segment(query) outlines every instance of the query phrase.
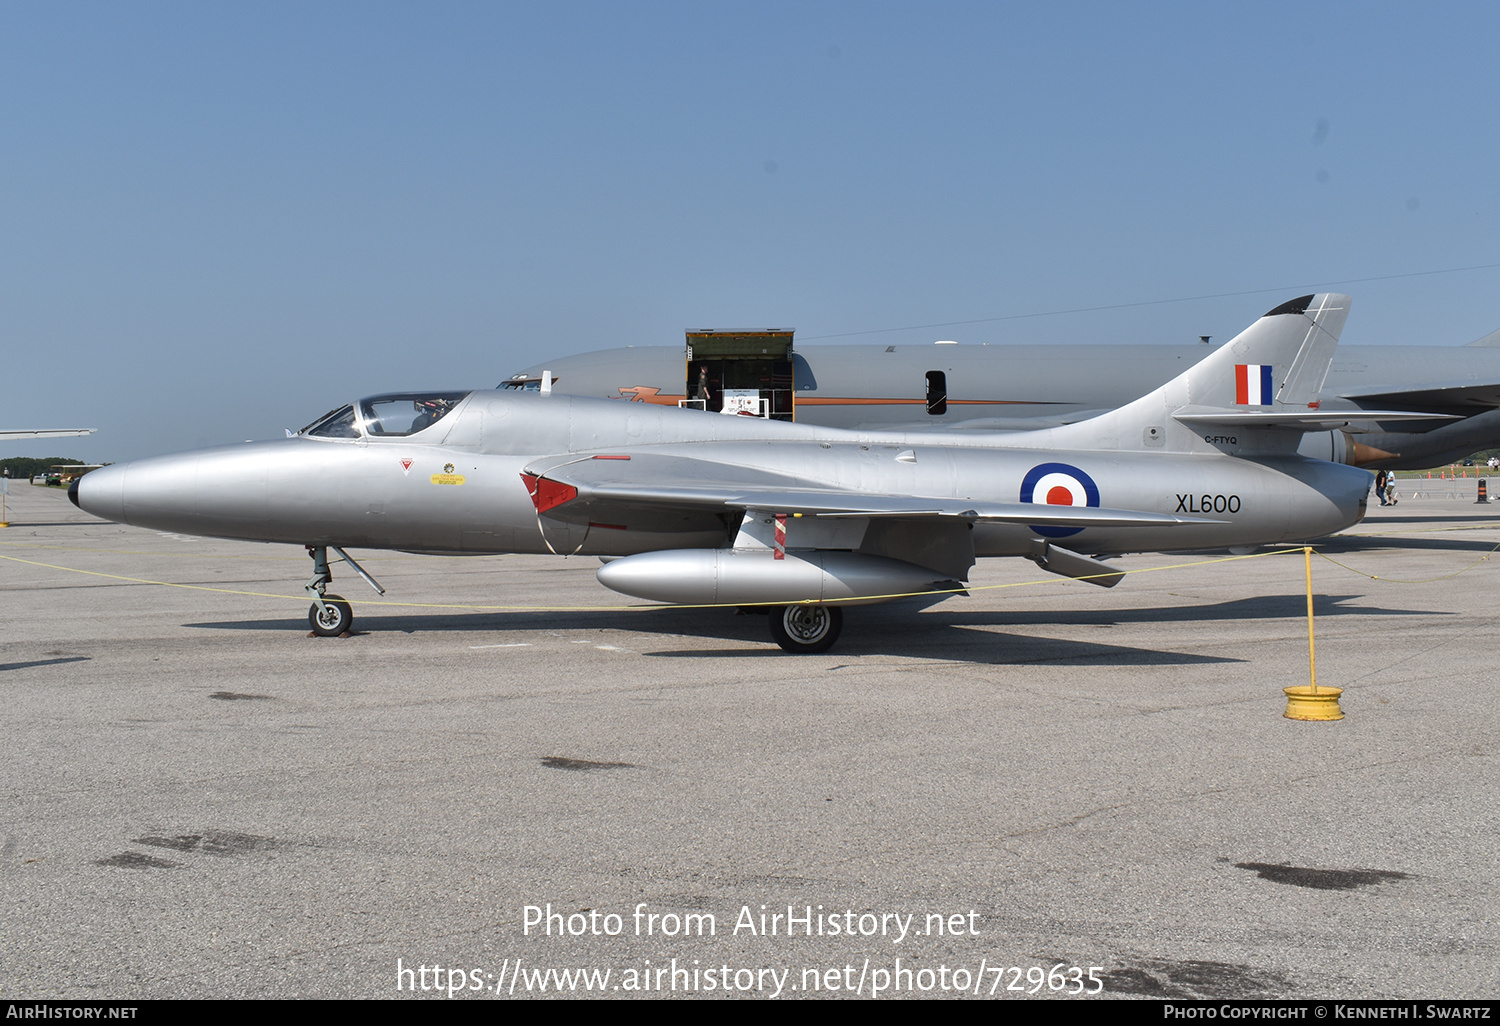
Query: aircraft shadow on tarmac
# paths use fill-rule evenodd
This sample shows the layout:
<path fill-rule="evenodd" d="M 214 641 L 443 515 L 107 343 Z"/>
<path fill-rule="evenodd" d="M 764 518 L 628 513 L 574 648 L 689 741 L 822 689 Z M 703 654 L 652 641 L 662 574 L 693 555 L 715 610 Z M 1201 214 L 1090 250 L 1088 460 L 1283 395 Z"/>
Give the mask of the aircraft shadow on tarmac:
<path fill-rule="evenodd" d="M 1455 526 L 1468 525 L 1478 526 L 1483 525 L 1500 526 L 1500 516 L 1490 513 L 1477 513 L 1470 515 L 1423 515 L 1415 512 L 1410 515 L 1386 514 L 1373 515 L 1362 521 L 1354 530 L 1376 529 L 1387 524 L 1435 524 Z M 1500 512 L 1500 499 L 1493 506 Z"/>
<path fill-rule="evenodd" d="M 0 664 L 0 672 L 36 667 L 72 663 L 84 661 L 89 661 L 90 657 L 82 656 L 74 656 L 4 664 Z"/>
<path fill-rule="evenodd" d="M 1317 542 L 1315 546 L 1320 552 L 1373 552 L 1393 549 L 1404 550 L 1489 552 L 1496 549 L 1496 543 L 1455 534 L 1441 537 L 1383 536 L 1337 536 Z"/>
<path fill-rule="evenodd" d="M 949 611 L 954 624 L 980 623 L 991 624 L 1046 624 L 1096 626 L 1148 623 L 1306 618 L 1306 594 L 1299 592 L 1279 595 L 1259 596 L 1216 603 L 1122 609 L 1018 610 L 967 612 L 960 608 Z M 1314 617 L 1350 615 L 1387 616 L 1435 615 L 1436 611 L 1381 607 L 1356 603 L 1368 596 L 1314 594 Z"/>
<path fill-rule="evenodd" d="M 1122 609 L 1028 610 L 966 610 L 959 604 L 940 605 L 938 598 L 914 599 L 848 610 L 843 635 L 831 656 L 899 655 L 1001 665 L 1058 662 L 1086 665 L 1175 665 L 1243 661 L 1234 657 L 1106 644 L 1075 639 L 1030 636 L 993 629 L 1022 626 L 1110 627 L 1128 625 L 1302 618 L 1305 614 L 1305 598 L 1298 594 L 1241 599 L 1220 603 Z M 763 616 L 737 615 L 731 610 L 682 609 L 667 607 L 636 612 L 619 611 L 428 613 L 413 615 L 357 615 L 356 634 L 459 631 L 496 634 L 525 631 L 613 631 L 642 634 L 642 643 L 658 642 L 663 634 L 682 636 L 685 643 L 681 648 L 647 650 L 642 654 L 669 658 L 786 657 L 770 640 Z M 1315 615 L 1418 615 L 1412 611 L 1356 605 L 1359 595 L 1316 596 Z M 306 621 L 279 619 L 188 623 L 186 627 L 206 629 L 306 632 Z M 1186 646 L 1217 647 L 1222 639 L 1219 630 L 1197 635 L 1186 629 L 1179 640 Z M 695 649 L 691 638 L 739 641 L 751 646 L 741 649 Z M 321 644 L 341 644 L 342 639 L 318 639 Z"/>
<path fill-rule="evenodd" d="M 764 617 L 736 614 L 731 610 L 675 610 L 668 608 L 640 613 L 612 611 L 553 614 L 518 613 L 405 616 L 362 616 L 356 620 L 356 634 L 468 631 L 496 634 L 525 631 L 611 631 L 610 642 L 632 647 L 630 633 L 640 632 L 642 645 L 661 644 L 663 634 L 680 637 L 682 648 L 641 648 L 641 654 L 654 657 L 715 659 L 760 657 L 789 659 L 771 640 Z M 1006 623 L 1004 616 L 965 618 L 963 623 L 924 616 L 913 622 L 909 608 L 906 616 L 881 615 L 864 619 L 865 609 L 847 613 L 843 635 L 829 656 L 897 655 L 999 665 L 1058 662 L 1092 665 L 1167 665 L 1239 661 L 1232 658 L 1001 633 L 983 628 Z M 305 622 L 282 620 L 184 624 L 188 627 L 209 629 L 306 631 Z M 693 646 L 693 638 L 743 642 L 748 647 L 703 649 Z M 317 639 L 328 644 L 344 643 L 344 639 Z"/>
<path fill-rule="evenodd" d="M 924 627 L 889 628 L 877 623 L 846 624 L 838 644 L 827 655 L 831 657 L 898 656 L 994 666 L 1059 664 L 1082 666 L 1165 666 L 1241 662 L 1245 660 L 1223 656 L 1104 644 L 1073 639 L 1037 637 L 947 624 Z M 752 649 L 707 651 L 691 648 L 651 651 L 645 655 L 663 658 L 702 659 L 786 656 L 769 641 Z M 747 641 L 762 642 L 765 634 L 756 630 Z"/>

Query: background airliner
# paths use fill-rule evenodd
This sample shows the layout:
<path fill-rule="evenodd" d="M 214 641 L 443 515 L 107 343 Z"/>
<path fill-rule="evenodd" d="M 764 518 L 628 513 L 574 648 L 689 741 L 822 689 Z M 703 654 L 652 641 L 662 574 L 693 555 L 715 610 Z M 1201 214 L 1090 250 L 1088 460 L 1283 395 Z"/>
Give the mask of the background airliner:
<path fill-rule="evenodd" d="M 1218 348 L 1207 345 L 966 345 L 944 342 L 928 345 L 826 345 L 794 349 L 791 329 L 718 330 L 688 331 L 686 346 L 633 347 L 552 359 L 510 376 L 500 387 L 526 389 L 542 388 L 544 373 L 557 392 L 660 404 L 698 406 L 712 412 L 740 409 L 779 419 L 851 429 L 929 426 L 946 429 L 1023 430 L 1074 423 L 1114 409 L 1168 381 Z M 1301 450 L 1305 455 L 1369 467 L 1420 469 L 1445 463 L 1500 444 L 1500 334 L 1500 330 L 1465 346 L 1341 346 L 1322 389 L 1322 409 L 1347 409 L 1356 422 L 1359 409 L 1433 414 L 1433 420 L 1402 423 L 1357 422 L 1348 429 L 1307 434 Z"/>

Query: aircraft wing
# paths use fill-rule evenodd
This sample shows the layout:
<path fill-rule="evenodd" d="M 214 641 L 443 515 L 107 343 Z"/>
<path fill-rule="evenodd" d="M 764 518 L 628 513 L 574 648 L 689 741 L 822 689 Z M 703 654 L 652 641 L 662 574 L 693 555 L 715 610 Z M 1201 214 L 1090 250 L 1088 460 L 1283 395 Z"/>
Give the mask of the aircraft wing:
<path fill-rule="evenodd" d="M 642 517 L 672 521 L 679 516 L 738 514 L 750 509 L 806 516 L 910 520 L 953 518 L 966 521 L 1066 527 L 1117 527 L 1212 523 L 1217 521 L 1142 511 L 870 493 L 814 486 L 793 477 L 695 458 L 650 454 L 610 454 L 535 461 L 522 472 L 540 514 L 567 522 L 621 525 Z"/>
<path fill-rule="evenodd" d="M 965 579 L 975 559 L 971 527 L 976 522 L 1005 523 L 1038 527 L 1145 527 L 1217 522 L 1204 519 L 1143 511 L 862 492 L 811 484 L 792 476 L 697 458 L 647 453 L 614 453 L 556 457 L 532 462 L 522 473 L 540 518 L 605 529 L 722 532 L 727 540 L 738 532 L 735 544 L 760 531 L 764 514 L 786 514 L 815 520 L 866 518 L 868 526 L 856 534 L 859 553 L 888 557 L 934 570 L 949 579 Z M 1080 565 L 1089 564 L 1085 576 L 1112 581 L 1106 566 L 1079 556 Z M 1055 572 L 1078 576 L 1066 568 Z"/>
<path fill-rule="evenodd" d="M 1481 413 L 1500 406 L 1500 382 L 1464 380 L 1435 384 L 1425 384 L 1420 388 L 1405 390 L 1383 388 L 1364 391 L 1340 391 L 1340 395 L 1359 404 L 1412 411 L 1435 413 L 1445 412 L 1465 416 Z"/>
<path fill-rule="evenodd" d="M 41 439 L 84 436 L 94 433 L 96 429 L 0 429 L 0 437 L 8 439 Z"/>

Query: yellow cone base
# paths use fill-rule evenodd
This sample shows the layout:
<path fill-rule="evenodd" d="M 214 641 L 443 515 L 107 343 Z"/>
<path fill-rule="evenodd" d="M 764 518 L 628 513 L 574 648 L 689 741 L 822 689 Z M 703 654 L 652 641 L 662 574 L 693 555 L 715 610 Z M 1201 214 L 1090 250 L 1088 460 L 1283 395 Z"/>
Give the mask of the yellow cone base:
<path fill-rule="evenodd" d="M 1315 692 L 1311 686 L 1297 686 L 1283 689 L 1287 697 L 1287 707 L 1283 717 L 1296 720 L 1317 721 L 1331 721 L 1345 718 L 1338 701 L 1342 693 L 1342 688 L 1318 687 Z"/>

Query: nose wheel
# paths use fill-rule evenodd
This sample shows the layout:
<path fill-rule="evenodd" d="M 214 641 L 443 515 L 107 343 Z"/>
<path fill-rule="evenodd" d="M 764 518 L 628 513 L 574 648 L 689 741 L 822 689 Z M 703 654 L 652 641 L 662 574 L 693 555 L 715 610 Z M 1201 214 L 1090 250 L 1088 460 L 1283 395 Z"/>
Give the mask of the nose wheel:
<path fill-rule="evenodd" d="M 313 633 L 325 637 L 335 637 L 350 631 L 353 620 L 352 607 L 343 597 L 335 594 L 324 594 L 321 603 L 314 603 L 309 609 L 309 620 Z"/>
<path fill-rule="evenodd" d="M 314 600 L 309 610 L 309 621 L 313 634 L 322 637 L 335 637 L 352 633 L 353 616 L 351 604 L 340 595 L 325 592 L 333 579 L 327 555 L 329 548 L 382 596 L 386 592 L 358 563 L 343 550 L 337 547 L 307 546 L 307 550 L 314 563 L 313 575 L 304 590 Z"/>
<path fill-rule="evenodd" d="M 836 642 L 842 627 L 842 609 L 836 606 L 807 604 L 785 606 L 771 611 L 770 626 L 773 639 L 784 651 L 794 654 L 814 654 L 826 651 Z"/>

